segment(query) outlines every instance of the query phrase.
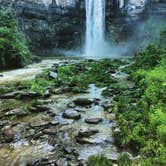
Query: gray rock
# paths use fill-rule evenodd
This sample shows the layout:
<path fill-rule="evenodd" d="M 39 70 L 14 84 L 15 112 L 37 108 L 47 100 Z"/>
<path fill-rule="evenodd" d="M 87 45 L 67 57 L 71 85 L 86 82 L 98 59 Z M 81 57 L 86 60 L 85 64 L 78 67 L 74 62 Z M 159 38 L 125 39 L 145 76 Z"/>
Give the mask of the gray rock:
<path fill-rule="evenodd" d="M 14 109 L 9 111 L 5 113 L 5 116 L 14 116 L 12 115 L 20 116 L 24 116 L 28 114 L 28 113 L 23 110 L 24 109 L 16 108 L 18 109 Z"/>
<path fill-rule="evenodd" d="M 93 140 L 92 142 L 91 139 L 87 138 L 83 138 L 85 137 L 81 138 L 77 137 L 76 140 L 78 143 L 83 144 L 93 144 Z"/>
<path fill-rule="evenodd" d="M 38 97 L 41 95 L 39 93 L 31 91 L 25 92 L 27 91 L 13 91 L 15 92 L 11 92 L 0 96 L 0 98 L 5 99 L 12 99 L 17 97 L 22 98 L 29 98 Z"/>
<path fill-rule="evenodd" d="M 49 116 L 41 115 L 37 115 L 37 116 L 31 119 L 29 123 L 29 124 L 32 128 L 39 127 L 48 126 L 50 124 L 51 120 Z"/>
<path fill-rule="evenodd" d="M 99 130 L 98 129 L 94 129 L 84 128 L 86 129 L 81 129 L 78 133 L 78 138 L 87 137 L 89 137 L 99 132 Z"/>
<path fill-rule="evenodd" d="M 63 118 L 71 119 L 78 120 L 80 119 L 81 115 L 76 111 L 72 109 L 67 109 L 69 110 L 65 110 L 65 111 L 62 116 L 63 116 Z"/>
<path fill-rule="evenodd" d="M 44 129 L 43 132 L 44 134 L 51 135 L 56 135 L 56 130 L 54 129 L 50 128 L 48 129 Z"/>
<path fill-rule="evenodd" d="M 35 127 L 40 127 L 49 125 L 50 122 L 44 121 L 34 121 L 36 122 L 31 122 L 30 125 L 33 129 Z"/>
<path fill-rule="evenodd" d="M 57 73 L 50 71 L 49 73 L 49 77 L 55 79 L 57 79 L 58 75 Z"/>
<path fill-rule="evenodd" d="M 56 163 L 57 166 L 68 166 L 67 159 L 65 158 L 62 158 L 58 159 L 58 161 Z"/>
<path fill-rule="evenodd" d="M 51 120 L 51 125 L 58 125 L 59 123 L 59 121 L 57 120 L 53 120 L 52 122 Z"/>
<path fill-rule="evenodd" d="M 53 123 L 61 125 L 65 125 L 72 124 L 74 120 L 72 119 L 65 119 L 61 116 L 56 116 L 54 121 L 53 122 Z"/>
<path fill-rule="evenodd" d="M 0 121 L 0 126 L 2 126 L 2 127 L 8 123 L 8 121 L 7 120 L 4 120 Z"/>
<path fill-rule="evenodd" d="M 100 118 L 89 118 L 85 119 L 85 122 L 91 124 L 97 124 L 101 122 L 103 120 Z"/>

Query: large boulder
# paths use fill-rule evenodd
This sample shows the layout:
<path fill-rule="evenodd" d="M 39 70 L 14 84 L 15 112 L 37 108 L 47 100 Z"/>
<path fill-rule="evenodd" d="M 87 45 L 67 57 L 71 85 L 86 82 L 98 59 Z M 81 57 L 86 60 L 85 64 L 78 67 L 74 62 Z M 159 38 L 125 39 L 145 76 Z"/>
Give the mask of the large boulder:
<path fill-rule="evenodd" d="M 76 111 L 72 109 L 68 109 L 66 110 L 65 110 L 62 116 L 63 116 L 63 118 L 71 119 L 78 120 L 79 120 L 81 116 L 80 113 L 79 113 Z"/>

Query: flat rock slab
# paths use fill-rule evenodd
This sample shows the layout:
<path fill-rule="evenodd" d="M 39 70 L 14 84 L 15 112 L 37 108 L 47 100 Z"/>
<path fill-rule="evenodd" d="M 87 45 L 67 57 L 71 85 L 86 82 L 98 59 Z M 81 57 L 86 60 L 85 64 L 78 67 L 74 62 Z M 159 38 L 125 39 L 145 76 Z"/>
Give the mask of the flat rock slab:
<path fill-rule="evenodd" d="M 14 109 L 9 111 L 5 113 L 5 116 L 14 116 L 12 115 L 20 116 L 24 116 L 28 114 L 28 113 L 23 110 L 24 109 L 16 108 L 18 109 Z"/>
<path fill-rule="evenodd" d="M 39 93 L 31 91 L 25 92 L 27 91 L 16 91 L 8 93 L 7 93 L 3 95 L 0 96 L 0 98 L 5 99 L 9 99 L 16 98 L 18 96 L 21 98 L 28 98 L 33 97 L 31 98 L 35 97 L 39 97 L 41 95 Z"/>
<path fill-rule="evenodd" d="M 99 132 L 99 130 L 97 129 L 91 129 L 87 128 L 85 129 L 81 129 L 78 133 L 78 138 L 86 137 L 84 138 L 86 138 L 91 136 Z"/>
<path fill-rule="evenodd" d="M 65 111 L 62 116 L 63 116 L 63 118 L 71 119 L 78 120 L 79 120 L 81 116 L 80 113 L 79 113 L 76 111 L 72 109 L 67 109 L 69 110 L 65 110 Z"/>
<path fill-rule="evenodd" d="M 48 117 L 43 115 L 39 115 L 37 116 L 32 119 L 31 119 L 29 123 L 30 127 L 34 128 L 38 127 L 49 126 L 47 125 L 51 124 L 51 119 Z"/>
<path fill-rule="evenodd" d="M 89 118 L 85 119 L 85 122 L 89 124 L 97 124 L 101 122 L 103 120 L 100 118 Z"/>
<path fill-rule="evenodd" d="M 81 138 L 77 137 L 76 140 L 79 144 L 93 144 L 93 142 L 88 138 Z"/>

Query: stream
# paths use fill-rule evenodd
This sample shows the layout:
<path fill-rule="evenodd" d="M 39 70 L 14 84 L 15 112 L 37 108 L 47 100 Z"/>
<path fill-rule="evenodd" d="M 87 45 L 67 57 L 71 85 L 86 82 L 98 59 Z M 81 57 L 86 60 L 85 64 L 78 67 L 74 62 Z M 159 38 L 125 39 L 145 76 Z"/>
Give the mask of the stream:
<path fill-rule="evenodd" d="M 37 100 L 39 104 L 35 107 L 32 107 L 33 113 L 23 112 L 20 111 L 21 105 L 30 101 L 26 100 L 25 103 L 20 103 L 16 98 L 8 99 L 0 99 L 0 103 L 2 106 L 0 108 L 1 114 L 3 111 L 3 116 L 1 116 L 0 125 L 0 166 L 33 166 L 50 165 L 67 166 L 85 165 L 86 162 L 89 156 L 94 155 L 103 154 L 112 161 L 116 161 L 119 155 L 119 151 L 114 143 L 114 139 L 112 135 L 113 129 L 118 128 L 116 125 L 116 118 L 112 111 L 112 98 L 103 98 L 102 93 L 105 88 L 97 88 L 94 84 L 90 84 L 86 92 L 81 94 L 61 93 L 54 94 L 45 99 L 39 98 Z M 22 69 L 14 70 L 1 73 L 0 74 L 4 76 L 0 78 L 0 84 L 2 85 L 10 82 L 30 80 L 34 78 L 36 74 L 42 73 L 42 71 L 56 64 L 75 63 L 79 60 L 53 59 L 48 59 L 35 64 L 30 65 Z M 115 78 L 125 81 L 127 75 L 117 70 L 117 71 L 114 75 Z M 7 103 L 9 105 L 13 105 L 13 110 L 5 109 L 2 107 Z M 18 115 L 15 119 L 15 114 Z"/>

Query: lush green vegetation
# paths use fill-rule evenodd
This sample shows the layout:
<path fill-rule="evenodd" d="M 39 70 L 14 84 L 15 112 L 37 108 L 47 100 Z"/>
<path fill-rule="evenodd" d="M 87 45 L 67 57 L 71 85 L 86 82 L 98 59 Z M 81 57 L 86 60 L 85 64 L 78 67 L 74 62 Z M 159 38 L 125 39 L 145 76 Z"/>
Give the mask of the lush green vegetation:
<path fill-rule="evenodd" d="M 93 156 L 89 157 L 87 164 L 87 166 L 112 166 L 113 165 L 111 161 L 102 155 L 97 155 L 99 156 Z"/>
<path fill-rule="evenodd" d="M 27 46 L 27 44 L 24 36 L 19 31 L 18 33 L 17 23 L 12 13 L 13 12 L 0 10 L 0 69 L 11 68 L 15 68 L 23 66 L 27 61 L 30 56 L 30 52 Z"/>
<path fill-rule="evenodd" d="M 142 52 L 136 57 L 135 63 L 126 69 L 124 70 L 129 71 L 130 75 L 129 79 L 135 82 L 135 87 L 132 89 L 123 91 L 116 99 L 116 105 L 114 110 L 117 116 L 118 124 L 120 128 L 119 132 L 115 132 L 115 135 L 117 143 L 120 147 L 126 148 L 130 147 L 134 152 L 141 154 L 141 160 L 138 162 L 142 165 L 154 166 L 161 165 L 166 165 L 166 50 L 164 49 L 166 44 L 162 43 L 162 47 L 150 45 Z M 164 30 L 161 35 L 165 34 Z"/>
<path fill-rule="evenodd" d="M 111 85 L 117 82 L 116 81 L 116 80 L 112 77 L 110 73 L 115 71 L 118 67 L 119 66 L 125 63 L 120 60 L 116 60 L 104 59 L 105 60 L 97 61 L 82 61 L 78 63 L 61 66 L 56 69 L 51 72 L 53 72 L 57 73 L 57 78 L 54 78 L 50 77 L 50 71 L 48 70 L 43 73 L 39 75 L 33 80 L 29 82 L 27 82 L 21 83 L 21 86 L 25 87 L 25 89 L 36 91 L 42 94 L 44 94 L 49 88 L 49 90 L 53 90 L 55 88 L 60 88 L 62 93 L 63 92 L 71 92 L 75 93 L 84 92 L 87 90 L 89 84 L 95 84 L 100 87 L 110 86 Z M 18 88 L 18 84 L 17 84 L 12 87 Z M 0 89 L 1 93 L 3 93 L 3 89 Z M 10 92 L 10 87 L 9 90 Z"/>
<path fill-rule="evenodd" d="M 51 72 L 58 74 L 56 78 L 50 76 L 50 71 L 47 71 L 39 75 L 32 81 L 20 84 L 22 89 L 37 91 L 43 96 L 47 90 L 54 91 L 55 88 L 59 88 L 61 93 L 64 92 L 72 92 L 76 93 L 85 92 L 87 89 L 89 84 L 95 84 L 99 87 L 107 87 L 109 88 L 103 93 L 108 96 L 114 96 L 114 109 L 113 110 L 116 115 L 118 125 L 120 130 L 115 130 L 114 135 L 118 146 L 124 149 L 129 149 L 133 151 L 133 154 L 140 155 L 140 159 L 133 161 L 130 160 L 128 153 L 122 153 L 119 157 L 117 163 L 121 166 L 131 165 L 156 166 L 166 165 L 166 39 L 166 30 L 162 30 L 160 40 L 154 45 L 150 45 L 143 51 L 136 56 L 135 61 L 131 66 L 122 69 L 129 74 L 129 80 L 135 83 L 134 88 L 129 88 L 120 84 L 121 83 L 113 78 L 111 74 L 114 73 L 117 68 L 126 63 L 119 60 L 114 60 L 106 59 L 98 61 L 90 60 L 86 60 L 71 64 L 58 67 L 52 70 Z M 0 11 L 0 68 L 6 68 L 8 67 L 13 68 L 22 66 L 28 59 L 30 54 L 26 44 L 25 38 L 17 31 L 17 24 L 12 14 L 7 11 Z M 90 157 L 87 163 L 87 166 L 111 166 L 112 162 L 101 155 L 102 156 L 94 156 Z M 12 91 L 14 89 L 19 89 L 20 85 L 16 84 L 5 88 L 1 87 L 0 92 L 1 94 Z M 113 89 L 115 93 L 114 95 L 108 89 Z"/>

